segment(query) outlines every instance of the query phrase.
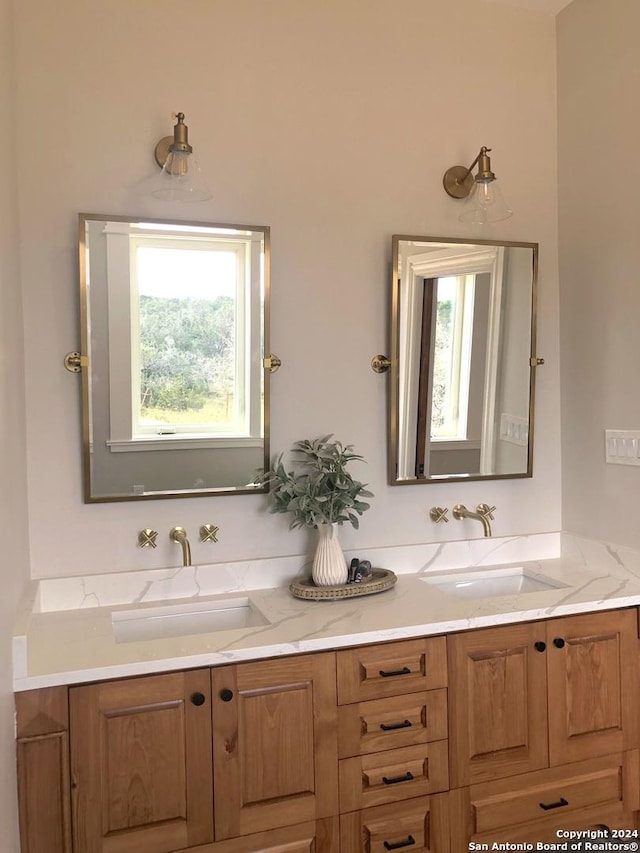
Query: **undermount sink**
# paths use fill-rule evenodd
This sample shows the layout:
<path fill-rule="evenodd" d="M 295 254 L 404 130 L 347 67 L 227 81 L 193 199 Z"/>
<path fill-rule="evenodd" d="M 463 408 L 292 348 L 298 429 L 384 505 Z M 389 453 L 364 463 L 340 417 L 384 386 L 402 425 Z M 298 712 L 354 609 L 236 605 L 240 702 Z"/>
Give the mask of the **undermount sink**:
<path fill-rule="evenodd" d="M 458 572 L 449 572 L 436 575 L 423 576 L 419 579 L 436 587 L 442 591 L 464 599 L 488 598 L 566 588 L 567 585 L 546 576 L 534 570 L 522 567 L 506 567 L 502 568 L 480 569 Z"/>
<path fill-rule="evenodd" d="M 133 610 L 114 612 L 112 616 L 112 624 L 116 642 L 121 643 L 150 640 L 253 627 L 270 624 L 264 616 L 246 596 L 195 602 L 149 607 Z"/>

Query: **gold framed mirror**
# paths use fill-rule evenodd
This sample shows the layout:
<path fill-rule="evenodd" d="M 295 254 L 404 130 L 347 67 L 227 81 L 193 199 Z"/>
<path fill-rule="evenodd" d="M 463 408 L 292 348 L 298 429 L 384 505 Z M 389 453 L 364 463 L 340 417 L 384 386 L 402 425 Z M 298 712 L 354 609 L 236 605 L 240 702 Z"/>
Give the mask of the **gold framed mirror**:
<path fill-rule="evenodd" d="M 269 227 L 263 226 L 226 225 L 92 214 L 79 214 L 79 238 L 82 347 L 84 502 L 98 502 L 264 492 L 255 479 L 269 463 L 269 361 Z"/>
<path fill-rule="evenodd" d="M 532 476 L 535 368 L 539 360 L 535 357 L 538 244 L 396 235 L 392 239 L 392 278 L 389 434 L 389 482 L 393 485 L 420 484 Z"/>

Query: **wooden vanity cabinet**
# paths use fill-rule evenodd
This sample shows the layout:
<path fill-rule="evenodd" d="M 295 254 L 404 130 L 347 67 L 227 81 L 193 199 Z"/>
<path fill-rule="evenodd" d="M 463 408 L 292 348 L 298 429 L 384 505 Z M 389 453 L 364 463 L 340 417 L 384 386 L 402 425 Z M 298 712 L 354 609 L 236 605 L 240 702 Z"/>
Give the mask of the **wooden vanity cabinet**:
<path fill-rule="evenodd" d="M 426 853 L 446 853 L 448 849 L 447 794 L 448 776 L 446 640 L 443 636 L 346 650 L 337 653 L 340 803 L 340 853 L 384 853 L 405 848 Z"/>
<path fill-rule="evenodd" d="M 70 808 L 68 691 L 65 686 L 16 693 L 16 752 L 21 853 L 71 853 L 71 812 Z"/>
<path fill-rule="evenodd" d="M 215 837 L 217 841 L 293 824 L 338 815 L 337 740 L 337 717 L 335 671 L 335 656 L 331 653 L 299 656 L 214 668 L 211 673 L 213 701 L 213 748 Z"/>
<path fill-rule="evenodd" d="M 73 843 L 76 853 L 164 853 L 213 841 L 210 671 L 201 669 L 73 687 L 69 689 L 73 832 Z"/>
<path fill-rule="evenodd" d="M 640 770 L 638 749 L 584 761 L 452 790 L 449 801 L 452 851 L 468 850 L 471 842 L 491 844 L 497 843 L 542 842 L 559 842 L 558 830 L 580 830 L 600 828 L 635 830 L 636 814 L 640 806 Z"/>
<path fill-rule="evenodd" d="M 510 625 L 449 636 L 448 643 L 450 689 L 449 702 L 451 788 L 455 788 L 636 748 L 638 744 L 637 686 L 638 623 L 635 609 L 584 614 L 541 622 Z"/>
<path fill-rule="evenodd" d="M 640 752 L 638 738 L 638 621 L 635 607 L 358 648 L 26 692 L 16 695 L 18 780 L 22 853 L 276 853 L 380 853 L 407 848 L 419 853 L 461 853 L 471 842 L 554 840 L 557 828 L 634 828 L 640 811 Z"/>

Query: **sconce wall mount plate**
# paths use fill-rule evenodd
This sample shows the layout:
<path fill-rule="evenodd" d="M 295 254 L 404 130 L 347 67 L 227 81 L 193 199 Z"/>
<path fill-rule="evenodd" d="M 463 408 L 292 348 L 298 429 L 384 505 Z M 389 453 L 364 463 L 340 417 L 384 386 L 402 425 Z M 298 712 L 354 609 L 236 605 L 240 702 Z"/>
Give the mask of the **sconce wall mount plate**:
<path fill-rule="evenodd" d="M 461 199 L 466 198 L 470 193 L 473 187 L 474 179 L 472 172 L 469 168 L 462 166 L 453 166 L 446 171 L 443 177 L 443 186 L 448 195 L 454 198 Z"/>

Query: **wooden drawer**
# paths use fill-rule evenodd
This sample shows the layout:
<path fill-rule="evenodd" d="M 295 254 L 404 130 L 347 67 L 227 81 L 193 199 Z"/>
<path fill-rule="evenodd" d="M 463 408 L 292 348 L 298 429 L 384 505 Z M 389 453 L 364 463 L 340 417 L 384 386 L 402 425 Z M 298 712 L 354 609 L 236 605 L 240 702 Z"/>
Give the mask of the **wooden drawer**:
<path fill-rule="evenodd" d="M 449 853 L 449 842 L 447 794 L 440 794 L 377 807 L 342 815 L 340 819 L 340 853 L 384 853 L 407 850 L 413 853 Z"/>
<path fill-rule="evenodd" d="M 446 641 L 444 637 L 418 639 L 341 651 L 337 656 L 338 704 L 346 704 L 408 693 L 447 687 Z"/>
<path fill-rule="evenodd" d="M 521 841 L 542 839 L 548 831 L 552 835 L 555 828 L 570 829 L 602 824 L 621 829 L 640 805 L 639 785 L 640 773 L 639 753 L 635 751 L 603 757 L 457 790 L 451 792 L 451 824 L 456 846 L 465 850 L 470 841 Z"/>
<path fill-rule="evenodd" d="M 340 802 L 341 813 L 398 801 L 446 790 L 448 786 L 448 758 L 447 741 L 439 741 L 431 743 L 382 752 L 364 756 L 344 759 L 339 762 Z"/>
<path fill-rule="evenodd" d="M 447 690 L 442 688 L 437 690 L 415 693 L 341 706 L 338 718 L 339 754 L 341 758 L 447 739 Z"/>

